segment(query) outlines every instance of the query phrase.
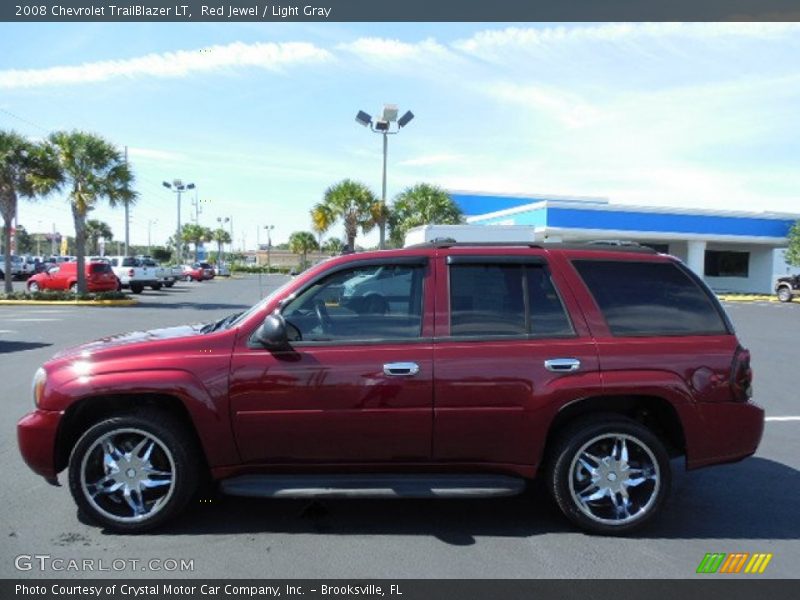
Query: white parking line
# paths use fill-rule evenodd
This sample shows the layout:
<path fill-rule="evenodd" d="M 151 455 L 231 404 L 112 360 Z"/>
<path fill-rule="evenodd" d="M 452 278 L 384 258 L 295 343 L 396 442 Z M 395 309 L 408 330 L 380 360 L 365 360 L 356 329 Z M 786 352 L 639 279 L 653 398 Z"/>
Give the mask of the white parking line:
<path fill-rule="evenodd" d="M 62 320 L 57 318 L 24 318 L 22 319 L 14 319 L 14 322 L 49 322 Z"/>
<path fill-rule="evenodd" d="M 0 334 L 13 333 L 17 333 L 13 330 L 0 330 Z"/>
<path fill-rule="evenodd" d="M 775 417 L 765 417 L 765 421 L 787 422 L 794 421 L 800 421 L 800 416 L 777 416 Z"/>

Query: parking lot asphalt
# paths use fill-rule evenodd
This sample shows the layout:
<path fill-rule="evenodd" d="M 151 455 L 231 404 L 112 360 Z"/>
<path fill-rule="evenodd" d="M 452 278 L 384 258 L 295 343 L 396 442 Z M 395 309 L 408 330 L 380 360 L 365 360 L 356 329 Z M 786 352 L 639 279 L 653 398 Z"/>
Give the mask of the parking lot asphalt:
<path fill-rule="evenodd" d="M 489 500 L 335 500 L 316 502 L 209 497 L 171 524 L 149 535 L 119 536 L 81 522 L 67 488 L 50 486 L 25 466 L 17 451 L 15 429 L 17 419 L 32 408 L 30 381 L 36 368 L 60 349 L 112 333 L 210 320 L 245 309 L 286 279 L 278 275 L 196 283 L 178 283 L 174 289 L 142 293 L 138 307 L 0 306 L 0 373 L 2 406 L 0 437 L 0 577 L 208 577 L 327 578 L 676 578 L 699 577 L 694 572 L 706 552 L 768 552 L 774 555 L 763 577 L 797 577 L 800 555 L 800 420 L 769 420 L 757 456 L 735 464 L 684 473 L 679 460 L 671 497 L 661 516 L 649 528 L 629 538 L 606 538 L 586 535 L 571 528 L 536 485 L 522 496 Z M 742 342 L 752 350 L 756 397 L 770 418 L 800 416 L 797 349 L 800 338 L 800 303 L 787 304 L 726 304 Z M 124 560 L 125 570 L 98 572 L 17 570 L 14 563 L 19 555 L 48 555 L 53 558 Z M 192 572 L 142 570 L 150 559 L 193 560 Z"/>

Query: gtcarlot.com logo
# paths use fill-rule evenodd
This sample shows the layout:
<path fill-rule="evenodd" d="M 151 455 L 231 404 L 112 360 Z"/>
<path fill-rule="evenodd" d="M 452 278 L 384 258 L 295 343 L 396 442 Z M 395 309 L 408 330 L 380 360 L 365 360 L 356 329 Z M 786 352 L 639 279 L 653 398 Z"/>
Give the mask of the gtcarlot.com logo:
<path fill-rule="evenodd" d="M 770 553 L 707 553 L 698 566 L 696 572 L 700 574 L 737 574 L 741 573 L 748 574 L 763 574 L 774 554 Z"/>

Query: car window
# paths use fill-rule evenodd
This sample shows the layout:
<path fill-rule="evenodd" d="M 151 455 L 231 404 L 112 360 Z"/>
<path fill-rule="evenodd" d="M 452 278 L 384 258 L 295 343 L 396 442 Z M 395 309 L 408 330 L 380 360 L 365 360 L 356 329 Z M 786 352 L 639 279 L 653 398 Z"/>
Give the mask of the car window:
<path fill-rule="evenodd" d="M 112 271 L 109 264 L 105 263 L 95 263 L 90 265 L 90 273 L 96 274 L 103 273 L 107 273 Z"/>
<path fill-rule="evenodd" d="M 376 266 L 360 266 L 336 272 L 310 285 L 284 308 L 283 313 L 290 330 L 290 338 L 296 341 L 367 341 L 411 339 L 418 338 L 421 332 L 424 267 L 420 265 L 380 265 Z"/>
<path fill-rule="evenodd" d="M 122 263 L 121 266 L 126 267 L 135 267 L 139 266 L 139 261 L 136 259 L 132 257 L 126 257 L 122 259 Z"/>
<path fill-rule="evenodd" d="M 671 262 L 576 260 L 573 264 L 586 284 L 603 314 L 613 335 L 679 335 L 720 334 L 727 333 L 727 327 L 721 313 L 710 294 L 676 264 Z"/>
<path fill-rule="evenodd" d="M 547 269 L 544 265 L 526 264 L 465 264 L 450 266 L 450 297 L 451 335 L 461 337 L 486 336 L 533 336 L 554 337 L 574 334 L 571 324 Z"/>

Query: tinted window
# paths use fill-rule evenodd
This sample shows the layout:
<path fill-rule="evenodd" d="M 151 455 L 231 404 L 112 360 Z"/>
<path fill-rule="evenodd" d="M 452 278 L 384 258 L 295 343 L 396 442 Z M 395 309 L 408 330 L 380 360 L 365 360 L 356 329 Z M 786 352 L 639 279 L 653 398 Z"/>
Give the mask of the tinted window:
<path fill-rule="evenodd" d="M 471 264 L 450 266 L 451 336 L 527 335 L 548 336 L 571 335 L 573 330 L 547 270 L 542 266 L 516 264 L 512 265 Z"/>
<path fill-rule="evenodd" d="M 669 262 L 608 261 L 577 260 L 574 264 L 596 301 L 614 335 L 677 335 L 727 333 L 727 328 L 720 313 L 707 292 L 676 264 Z"/>
<path fill-rule="evenodd" d="M 122 259 L 122 265 L 120 266 L 127 267 L 138 267 L 140 262 L 136 259 L 131 257 L 127 257 Z"/>
<path fill-rule="evenodd" d="M 296 299 L 289 303 L 283 313 L 290 328 L 290 337 L 295 341 L 338 341 L 412 339 L 420 336 L 422 317 L 422 293 L 424 269 L 421 265 L 401 265 L 358 266 L 335 273 L 313 284 L 301 292 Z"/>
<path fill-rule="evenodd" d="M 706 276 L 729 277 L 748 277 L 749 271 L 749 252 L 723 251 L 716 251 L 710 250 L 705 252 L 705 259 L 704 272 Z"/>
<path fill-rule="evenodd" d="M 95 263 L 89 265 L 89 272 L 95 274 L 106 273 L 111 272 L 111 268 L 109 264 L 105 263 Z"/>

